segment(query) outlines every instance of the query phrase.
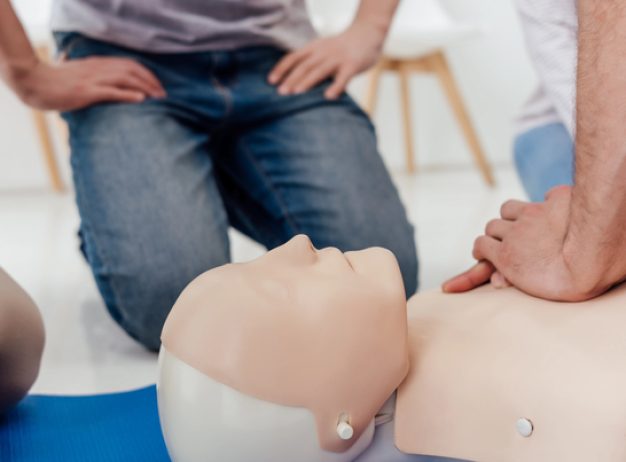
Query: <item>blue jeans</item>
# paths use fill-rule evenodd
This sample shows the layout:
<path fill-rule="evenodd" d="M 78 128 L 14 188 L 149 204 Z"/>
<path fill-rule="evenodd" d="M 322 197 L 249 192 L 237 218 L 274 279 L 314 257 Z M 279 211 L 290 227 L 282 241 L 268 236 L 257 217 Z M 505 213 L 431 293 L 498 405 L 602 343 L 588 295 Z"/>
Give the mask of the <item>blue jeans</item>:
<path fill-rule="evenodd" d="M 228 230 L 230 225 L 270 249 L 301 233 L 308 234 L 317 247 L 335 246 L 344 251 L 380 246 L 390 249 L 398 257 L 408 297 L 416 291 L 418 265 L 412 227 L 378 151 L 374 129 L 369 119 L 347 94 L 332 103 L 322 97 L 328 81 L 303 95 L 281 96 L 267 81 L 267 74 L 284 53 L 275 48 L 255 48 L 232 51 L 179 54 L 153 54 L 134 51 L 73 34 L 57 35 L 58 47 L 71 59 L 99 56 L 127 57 L 138 61 L 154 72 L 167 91 L 168 97 L 139 104 L 102 104 L 63 114 L 70 127 L 71 161 L 81 222 L 82 247 L 110 314 L 129 334 L 150 349 L 158 349 L 163 322 L 180 292 L 196 275 L 230 261 Z"/>
<path fill-rule="evenodd" d="M 573 184 L 574 158 L 574 146 L 571 136 L 565 126 L 560 123 L 554 123 L 535 128 L 520 135 L 516 140 L 514 146 L 514 153 L 517 170 L 523 185 L 528 195 L 533 202 L 542 202 L 546 193 L 555 186 Z"/>

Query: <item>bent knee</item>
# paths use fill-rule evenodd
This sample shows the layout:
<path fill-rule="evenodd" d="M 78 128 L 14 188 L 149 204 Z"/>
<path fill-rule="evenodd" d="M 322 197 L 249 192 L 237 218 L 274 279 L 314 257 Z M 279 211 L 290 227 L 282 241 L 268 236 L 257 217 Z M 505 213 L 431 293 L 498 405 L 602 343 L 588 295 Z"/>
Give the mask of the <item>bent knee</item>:
<path fill-rule="evenodd" d="M 418 278 L 419 280 L 419 265 L 417 255 L 414 249 L 413 252 L 402 256 L 398 258 L 401 271 L 403 278 L 405 289 L 407 299 L 413 296 L 417 292 L 419 285 Z"/>
<path fill-rule="evenodd" d="M 186 285 L 179 282 L 168 281 L 159 283 L 155 283 L 150 285 L 138 284 L 135 290 L 127 289 L 121 295 L 118 291 L 113 301 L 107 300 L 107 308 L 114 319 L 131 337 L 150 350 L 155 351 L 159 350 L 161 332 L 166 319 L 178 296 Z"/>
<path fill-rule="evenodd" d="M 385 243 L 383 246 L 392 252 L 395 256 L 398 262 L 404 283 L 407 300 L 418 291 L 419 265 L 414 228 L 405 218 L 396 224 L 396 229 L 388 234 L 383 238 Z"/>
<path fill-rule="evenodd" d="M 193 269 L 179 267 L 171 268 L 167 271 L 153 270 L 136 271 L 134 275 L 117 280 L 105 287 L 101 287 L 108 310 L 116 322 L 133 338 L 149 350 L 158 351 L 161 343 L 160 339 L 162 330 L 168 315 L 180 294 L 191 281 L 204 272 L 212 268 L 206 267 Z M 221 263 L 212 267 L 221 266 Z"/>

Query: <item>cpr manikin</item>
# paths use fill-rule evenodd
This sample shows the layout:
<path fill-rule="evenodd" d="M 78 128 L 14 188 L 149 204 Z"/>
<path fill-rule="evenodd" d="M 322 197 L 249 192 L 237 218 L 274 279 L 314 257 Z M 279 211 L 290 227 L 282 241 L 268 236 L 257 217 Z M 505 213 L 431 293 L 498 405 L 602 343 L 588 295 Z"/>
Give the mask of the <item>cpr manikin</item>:
<path fill-rule="evenodd" d="M 299 237 L 250 264 L 225 266 L 202 275 L 183 292 L 166 323 L 160 360 L 159 410 L 166 443 L 174 462 L 212 461 L 387 462 L 424 461 L 417 453 L 488 462 L 626 460 L 626 285 L 602 298 L 581 304 L 559 304 L 529 297 L 513 289 L 497 290 L 487 287 L 467 294 L 447 295 L 435 292 L 418 295 L 409 302 L 408 331 L 406 302 L 397 264 L 389 252 L 376 249 L 344 254 L 332 249 L 316 251 L 305 237 Z M 399 385 L 397 402 L 387 399 Z"/>
<path fill-rule="evenodd" d="M 158 389 L 160 415 L 165 439 L 174 462 L 268 462 L 287 461 L 310 462 L 349 462 L 354 460 L 371 444 L 376 419 L 386 419 L 379 412 L 408 372 L 407 318 L 403 284 L 397 262 L 390 252 L 378 248 L 344 254 L 335 249 L 315 250 L 306 236 L 299 236 L 251 263 L 229 265 L 206 272 L 188 286 L 175 304 L 163 330 Z"/>

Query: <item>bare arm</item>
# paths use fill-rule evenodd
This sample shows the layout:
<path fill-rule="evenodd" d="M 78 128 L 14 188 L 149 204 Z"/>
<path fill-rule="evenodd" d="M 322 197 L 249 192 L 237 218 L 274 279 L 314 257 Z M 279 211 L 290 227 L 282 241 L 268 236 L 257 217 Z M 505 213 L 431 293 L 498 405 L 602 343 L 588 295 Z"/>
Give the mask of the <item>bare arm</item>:
<path fill-rule="evenodd" d="M 380 40 L 384 41 L 394 16 L 396 10 L 399 4 L 399 0 L 361 0 L 357 14 L 354 21 L 354 24 L 360 23 L 368 27 L 372 33 L 378 33 Z"/>
<path fill-rule="evenodd" d="M 500 219 L 494 220 L 487 225 L 484 236 L 477 238 L 474 248 L 474 257 L 481 262 L 467 272 L 444 284 L 444 290 L 451 292 L 466 291 L 487 281 L 495 270 L 513 285 L 535 296 L 562 301 L 581 301 L 600 295 L 626 278 L 626 6 L 622 0 L 578 0 L 579 26 L 579 43 L 577 101 L 576 173 L 574 188 L 562 187 L 553 190 L 542 204 L 530 204 L 511 200 L 502 207 Z"/>
<path fill-rule="evenodd" d="M 20 74 L 27 69 L 36 65 L 38 60 L 25 32 L 14 11 L 9 0 L 0 0 L 0 75 L 17 93 L 19 89 L 17 84 Z"/>
<path fill-rule="evenodd" d="M 347 30 L 336 36 L 318 39 L 303 48 L 288 54 L 279 62 L 269 75 L 269 82 L 279 86 L 279 93 L 285 95 L 303 93 L 328 78 L 333 78 L 333 84 L 325 91 L 325 96 L 330 99 L 339 97 L 353 77 L 374 65 L 379 58 L 399 0 L 361 0 L 360 6 L 353 22 Z"/>
<path fill-rule="evenodd" d="M 131 60 L 115 58 L 90 58 L 53 65 L 45 63 L 38 59 L 19 20 L 14 11 L 9 0 L 0 0 L 0 76 L 27 105 L 43 109 L 68 110 L 80 108 L 103 101 L 139 102 L 148 97 L 163 97 L 165 93 L 157 78 L 145 67 Z"/>
<path fill-rule="evenodd" d="M 626 6 L 622 0 L 579 0 L 580 44 L 578 74 L 578 111 L 576 149 L 576 176 L 572 196 L 569 231 L 565 245 L 565 253 L 572 265 L 582 265 L 589 269 L 588 282 L 593 290 L 621 281 L 626 274 Z"/>

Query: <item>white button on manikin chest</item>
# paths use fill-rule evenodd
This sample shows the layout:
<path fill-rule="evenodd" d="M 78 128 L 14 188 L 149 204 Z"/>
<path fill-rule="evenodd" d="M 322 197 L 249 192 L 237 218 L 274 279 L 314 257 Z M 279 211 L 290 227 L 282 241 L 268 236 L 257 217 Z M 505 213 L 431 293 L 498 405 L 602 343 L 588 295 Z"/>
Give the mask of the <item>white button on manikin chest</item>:
<path fill-rule="evenodd" d="M 516 428 L 519 434 L 523 437 L 527 438 L 531 436 L 533 432 L 534 428 L 533 423 L 529 419 L 523 418 L 519 418 L 516 423 Z"/>
<path fill-rule="evenodd" d="M 341 440 L 349 440 L 353 437 L 354 433 L 354 430 L 352 426 L 346 422 L 340 422 L 337 427 L 337 433 Z"/>

